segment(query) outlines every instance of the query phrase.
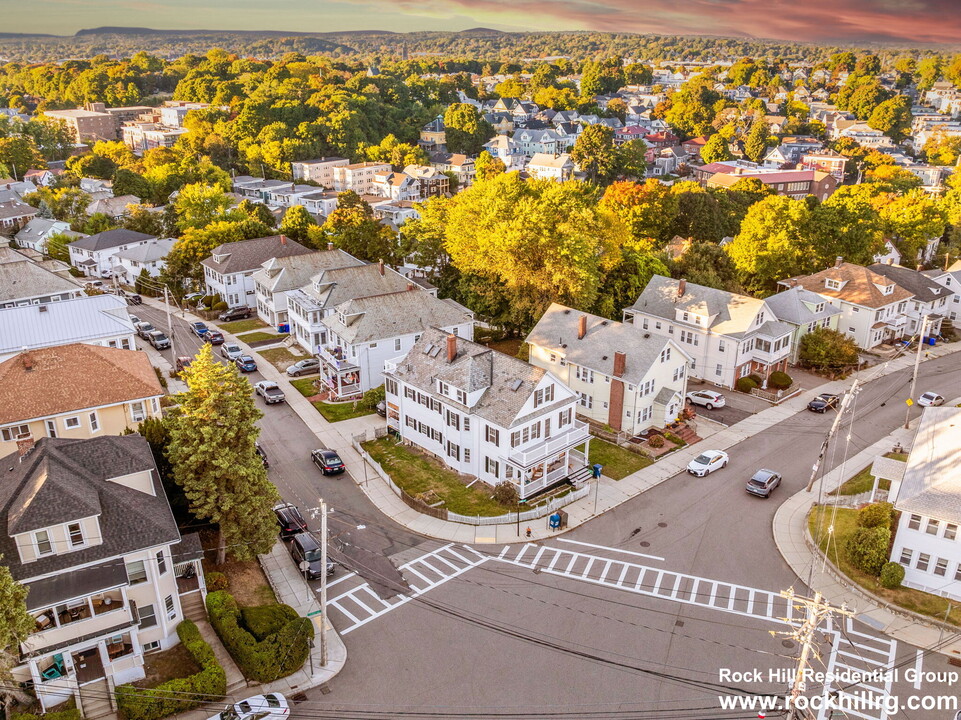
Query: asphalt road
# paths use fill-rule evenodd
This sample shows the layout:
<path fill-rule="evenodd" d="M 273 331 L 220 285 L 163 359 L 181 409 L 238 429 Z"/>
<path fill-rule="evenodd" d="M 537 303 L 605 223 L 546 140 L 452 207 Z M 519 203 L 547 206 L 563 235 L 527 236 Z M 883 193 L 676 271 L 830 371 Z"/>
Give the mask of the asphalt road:
<path fill-rule="evenodd" d="M 330 595 L 360 597 L 374 616 L 368 618 L 344 596 L 331 611 L 332 622 L 344 635 L 349 657 L 346 667 L 323 691 L 316 689 L 293 711 L 293 717 L 401 717 L 408 713 L 433 713 L 434 717 L 490 716 L 521 717 L 754 718 L 757 711 L 717 711 L 719 695 L 783 692 L 782 680 L 732 682 L 721 677 L 719 669 L 749 670 L 792 667 L 796 645 L 789 638 L 769 634 L 787 627 L 766 617 L 719 609 L 715 600 L 683 602 L 671 597 L 638 594 L 616 584 L 618 560 L 708 581 L 720 580 L 775 593 L 793 584 L 800 593 L 805 590 L 777 553 L 770 531 L 778 501 L 804 486 L 834 415 L 802 412 L 730 449 L 730 465 L 704 479 L 680 474 L 563 537 L 584 545 L 552 541 L 544 545 L 546 556 L 562 547 L 579 549 L 607 570 L 599 579 L 555 572 L 565 563 L 526 566 L 499 561 L 501 546 L 476 546 L 477 566 L 456 575 L 429 556 L 430 566 L 452 576 L 438 581 L 415 560 L 441 547 L 383 518 L 349 477 L 324 478 L 308 459 L 317 439 L 286 405 L 263 407 L 261 442 L 271 459 L 270 475 L 284 498 L 310 512 L 323 496 L 332 508 L 333 557 L 343 562 Z M 903 422 L 910 375 L 903 371 L 865 385 L 827 460 L 827 470 L 876 441 Z M 821 645 L 823 668 L 837 659 L 857 667 L 896 663 L 906 669 L 951 670 L 940 656 L 919 657 L 914 648 L 885 640 L 856 622 Z M 953 357 L 922 363 L 917 394 L 930 389 L 949 396 L 961 383 L 961 358 Z M 749 496 L 743 489 L 748 478 L 761 466 L 780 471 L 785 479 L 770 501 Z M 430 588 L 409 602 L 380 606 L 360 592 L 365 579 L 378 597 L 406 590 L 400 578 L 416 590 L 430 579 Z M 915 685 L 901 677 L 886 690 L 899 697 L 958 691 L 933 682 Z M 882 718 L 950 718 L 949 711 L 901 710 L 889 713 L 867 710 L 846 717 Z M 194 352 L 200 345 L 178 318 L 178 343 Z M 140 306 L 131 311 L 163 328 L 162 312 Z"/>

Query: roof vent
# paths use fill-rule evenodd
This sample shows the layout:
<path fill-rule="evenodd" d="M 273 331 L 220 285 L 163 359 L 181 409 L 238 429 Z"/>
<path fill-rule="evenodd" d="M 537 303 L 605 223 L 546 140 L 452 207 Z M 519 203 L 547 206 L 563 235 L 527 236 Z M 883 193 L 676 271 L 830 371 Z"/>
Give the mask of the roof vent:
<path fill-rule="evenodd" d="M 602 360 L 605 360 L 605 362 L 608 358 L 607 354 L 606 356 L 605 354 L 603 357 L 602 355 Z"/>
<path fill-rule="evenodd" d="M 435 346 L 432 344 L 428 344 L 423 351 L 424 354 L 429 354 L 433 350 Z"/>
<path fill-rule="evenodd" d="M 48 306 L 47 308 L 46 304 L 43 304 L 39 305 L 38 310 L 40 312 L 47 312 L 48 310 Z"/>
<path fill-rule="evenodd" d="M 570 314 L 571 310 L 568 308 L 563 311 L 564 314 L 566 315 Z"/>
<path fill-rule="evenodd" d="M 563 344 L 561 345 L 562 349 L 566 349 L 568 347 L 567 344 Z"/>
<path fill-rule="evenodd" d="M 650 338 L 650 333 L 645 333 L 643 337 L 646 339 Z"/>
<path fill-rule="evenodd" d="M 523 383 L 523 381 L 519 379 L 516 379 L 512 381 L 511 386 L 511 390 L 515 392 L 520 388 Z"/>
<path fill-rule="evenodd" d="M 607 326 L 609 323 L 609 321 L 607 320 L 603 320 L 601 323 L 602 326 Z"/>

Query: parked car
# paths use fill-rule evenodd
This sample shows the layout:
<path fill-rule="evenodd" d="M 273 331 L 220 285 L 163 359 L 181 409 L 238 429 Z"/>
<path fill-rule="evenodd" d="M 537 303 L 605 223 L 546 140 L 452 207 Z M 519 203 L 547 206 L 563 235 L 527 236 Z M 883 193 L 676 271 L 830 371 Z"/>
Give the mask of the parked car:
<path fill-rule="evenodd" d="M 148 334 L 147 341 L 157 350 L 169 349 L 171 346 L 170 340 L 162 331 L 154 330 Z"/>
<path fill-rule="evenodd" d="M 301 563 L 306 563 L 306 569 L 301 570 L 309 580 L 315 580 L 320 578 L 323 572 L 322 559 L 322 551 L 320 542 L 311 532 L 303 532 L 294 535 L 288 547 L 291 555 L 296 565 L 301 569 Z M 334 574 L 334 564 L 328 556 L 326 567 L 326 573 L 329 577 Z"/>
<path fill-rule="evenodd" d="M 138 336 L 145 340 L 149 339 L 149 334 L 155 330 L 151 323 L 147 322 L 140 322 L 135 325 L 135 329 Z"/>
<path fill-rule="evenodd" d="M 729 461 L 729 457 L 727 453 L 717 450 L 707 450 L 689 463 L 687 467 L 687 471 L 694 476 L 703 477 L 718 469 L 725 467 Z"/>
<path fill-rule="evenodd" d="M 277 518 L 280 529 L 280 535 L 282 539 L 287 540 L 298 534 L 308 531 L 306 522 L 299 510 L 296 506 L 290 503 L 281 503 L 274 506 L 273 510 Z"/>
<path fill-rule="evenodd" d="M 286 698 L 280 693 L 274 692 L 263 695 L 258 695 L 247 698 L 233 705 L 226 706 L 224 710 L 208 720 L 280 720 L 289 717 L 289 708 Z"/>
<path fill-rule="evenodd" d="M 84 283 L 85 287 L 88 287 L 99 290 L 103 290 L 104 286 L 103 282 L 99 280 L 95 280 L 91 281 L 87 281 Z"/>
<path fill-rule="evenodd" d="M 223 357 L 229 361 L 234 361 L 245 353 L 237 343 L 226 343 L 221 346 L 220 352 Z"/>
<path fill-rule="evenodd" d="M 746 488 L 747 492 L 761 497 L 768 498 L 773 490 L 779 486 L 782 478 L 780 474 L 774 471 L 766 469 L 759 469 L 747 483 Z"/>
<path fill-rule="evenodd" d="M 257 370 L 257 366 L 255 361 L 250 355 L 242 355 L 235 359 L 235 364 L 240 371 L 245 373 L 249 372 L 253 372 Z"/>
<path fill-rule="evenodd" d="M 693 404 L 702 406 L 709 410 L 716 408 L 724 407 L 726 403 L 725 397 L 721 394 L 717 392 L 709 390 L 701 390 L 697 391 L 688 392 L 686 396 L 689 401 Z"/>
<path fill-rule="evenodd" d="M 176 359 L 176 371 L 178 374 L 185 368 L 189 366 L 192 362 L 193 358 L 188 356 L 181 356 Z"/>
<path fill-rule="evenodd" d="M 306 358 L 290 366 L 286 369 L 286 373 L 293 378 L 301 375 L 315 373 L 319 372 L 320 365 L 318 360 L 314 358 Z"/>
<path fill-rule="evenodd" d="M 201 321 L 197 321 L 190 324 L 191 330 L 197 337 L 202 338 L 209 330 L 205 323 Z"/>
<path fill-rule="evenodd" d="M 285 401 L 285 395 L 283 391 L 276 382 L 265 380 L 255 383 L 255 392 L 262 397 L 267 404 L 273 404 Z"/>
<path fill-rule="evenodd" d="M 933 392 L 925 392 L 918 398 L 918 405 L 924 407 L 939 406 L 943 404 L 945 400 L 943 396 Z"/>
<path fill-rule="evenodd" d="M 208 330 L 203 336 L 204 341 L 214 345 L 222 345 L 225 340 L 224 336 L 221 332 L 214 330 Z"/>
<path fill-rule="evenodd" d="M 221 313 L 217 318 L 221 321 L 232 321 L 249 318 L 252 313 L 251 308 L 244 306 L 239 307 L 229 308 Z"/>
<path fill-rule="evenodd" d="M 382 400 L 376 404 L 375 409 L 377 414 L 382 417 L 387 417 L 387 410 L 386 401 Z"/>
<path fill-rule="evenodd" d="M 311 451 L 311 460 L 321 470 L 324 475 L 337 474 L 345 472 L 345 466 L 341 458 L 334 451 L 322 448 Z"/>
<path fill-rule="evenodd" d="M 183 297 L 184 301 L 189 304 L 195 304 L 206 295 L 201 292 L 194 292 L 188 294 Z"/>
<path fill-rule="evenodd" d="M 129 317 L 133 325 L 135 326 L 141 322 L 143 321 L 138 316 L 130 314 Z"/>
<path fill-rule="evenodd" d="M 259 443 L 255 443 L 255 452 L 261 459 L 263 466 L 265 469 L 269 468 L 269 461 L 265 452 Z"/>
<path fill-rule="evenodd" d="M 126 299 L 129 305 L 141 305 L 143 301 L 141 295 L 137 294 L 129 294 L 131 295 L 126 295 Z"/>
<path fill-rule="evenodd" d="M 840 401 L 840 396 L 829 393 L 822 393 L 807 404 L 807 409 L 813 412 L 824 413 L 829 409 L 836 409 Z"/>

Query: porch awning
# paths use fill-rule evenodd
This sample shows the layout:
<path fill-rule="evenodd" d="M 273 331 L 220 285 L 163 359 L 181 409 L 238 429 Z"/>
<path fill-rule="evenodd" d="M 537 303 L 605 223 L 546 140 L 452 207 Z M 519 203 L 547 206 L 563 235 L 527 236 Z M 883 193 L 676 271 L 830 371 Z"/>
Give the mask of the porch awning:
<path fill-rule="evenodd" d="M 96 592 L 126 585 L 128 580 L 124 564 L 114 561 L 90 567 L 71 571 L 40 580 L 26 583 L 29 589 L 27 603 L 29 611 L 39 610 L 76 598 L 84 597 Z"/>
<path fill-rule="evenodd" d="M 204 552 L 201 543 L 199 533 L 193 533 L 182 537 L 180 542 L 172 546 L 171 550 L 171 554 L 174 565 L 203 558 Z"/>
<path fill-rule="evenodd" d="M 672 402 L 679 395 L 678 391 L 673 390 L 669 388 L 662 388 L 655 397 L 654 402 L 657 404 L 666 406 Z"/>

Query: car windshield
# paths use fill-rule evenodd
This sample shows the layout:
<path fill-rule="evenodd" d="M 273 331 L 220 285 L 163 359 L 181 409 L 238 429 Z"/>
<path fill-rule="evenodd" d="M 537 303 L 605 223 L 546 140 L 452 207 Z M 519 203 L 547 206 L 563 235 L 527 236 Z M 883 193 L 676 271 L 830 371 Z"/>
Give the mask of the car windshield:
<path fill-rule="evenodd" d="M 265 697 L 267 701 L 268 706 L 273 708 L 277 708 L 281 707 L 280 701 L 275 695 L 271 694 L 267 694 Z"/>
<path fill-rule="evenodd" d="M 764 487 L 766 483 L 765 482 L 764 480 L 756 478 L 752 478 L 749 482 L 750 485 Z"/>
<path fill-rule="evenodd" d="M 305 552 L 304 556 L 307 561 L 312 562 L 317 562 L 322 560 L 322 555 L 321 550 L 317 549 Z"/>
<path fill-rule="evenodd" d="M 232 708 L 229 708 L 220 713 L 216 716 L 222 720 L 236 720 L 238 717 Z"/>
<path fill-rule="evenodd" d="M 707 454 L 702 454 L 693 461 L 698 464 L 708 464 L 712 460 L 711 456 L 705 455 Z"/>
<path fill-rule="evenodd" d="M 324 456 L 325 461 L 329 464 L 335 465 L 338 464 L 342 464 L 342 462 L 338 455 L 334 454 L 328 454 Z"/>

